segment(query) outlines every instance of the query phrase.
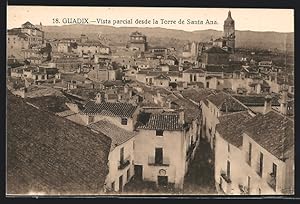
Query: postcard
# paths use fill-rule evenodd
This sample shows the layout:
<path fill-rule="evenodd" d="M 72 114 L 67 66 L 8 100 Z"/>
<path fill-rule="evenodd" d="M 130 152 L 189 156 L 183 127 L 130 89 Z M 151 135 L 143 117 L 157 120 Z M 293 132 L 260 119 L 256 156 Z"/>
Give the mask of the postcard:
<path fill-rule="evenodd" d="M 294 82 L 294 9 L 145 7 L 119 7 L 15 6 L 9 5 L 7 17 L 7 76 L 6 195 L 10 197 L 27 196 L 111 196 L 158 195 L 164 196 L 198 195 L 230 196 L 241 195 L 295 195 Z"/>

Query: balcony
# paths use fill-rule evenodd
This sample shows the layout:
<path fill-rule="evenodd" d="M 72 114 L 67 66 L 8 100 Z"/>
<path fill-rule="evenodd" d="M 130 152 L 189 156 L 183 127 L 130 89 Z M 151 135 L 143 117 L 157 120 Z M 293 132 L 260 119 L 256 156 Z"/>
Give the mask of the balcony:
<path fill-rule="evenodd" d="M 130 156 L 127 157 L 127 158 L 119 162 L 119 164 L 118 169 L 121 170 L 125 169 L 126 167 L 130 165 Z"/>
<path fill-rule="evenodd" d="M 169 166 L 170 164 L 169 158 L 167 157 L 163 157 L 162 161 L 161 162 L 155 161 L 155 157 L 153 156 L 149 156 L 148 159 L 148 165 L 153 166 Z"/>
<path fill-rule="evenodd" d="M 273 174 L 273 173 L 269 173 L 271 174 L 268 174 L 267 178 L 267 182 L 270 187 L 275 191 L 276 191 L 276 175 Z"/>
<path fill-rule="evenodd" d="M 221 172 L 221 176 L 227 183 L 231 183 L 230 175 L 226 175 L 228 174 L 226 172 L 222 170 Z"/>

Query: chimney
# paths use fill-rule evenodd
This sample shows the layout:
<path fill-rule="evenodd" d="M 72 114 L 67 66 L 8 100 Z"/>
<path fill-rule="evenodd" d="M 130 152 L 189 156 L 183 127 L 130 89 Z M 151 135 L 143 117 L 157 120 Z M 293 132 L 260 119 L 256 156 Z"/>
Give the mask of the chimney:
<path fill-rule="evenodd" d="M 182 125 L 185 123 L 184 118 L 185 116 L 183 108 L 180 108 L 179 112 L 180 110 L 179 115 L 178 122 L 181 126 Z"/>
<path fill-rule="evenodd" d="M 280 111 L 283 115 L 287 115 L 287 101 L 288 97 L 287 92 L 288 94 L 287 89 L 283 89 L 285 90 L 282 90 L 282 93 L 280 101 Z"/>
<path fill-rule="evenodd" d="M 102 94 L 98 93 L 96 95 L 96 102 L 94 103 L 100 104 L 101 102 L 101 95 Z"/>
<path fill-rule="evenodd" d="M 267 114 L 268 112 L 272 110 L 272 97 L 269 95 L 268 94 L 265 98 L 264 107 L 263 114 Z"/>

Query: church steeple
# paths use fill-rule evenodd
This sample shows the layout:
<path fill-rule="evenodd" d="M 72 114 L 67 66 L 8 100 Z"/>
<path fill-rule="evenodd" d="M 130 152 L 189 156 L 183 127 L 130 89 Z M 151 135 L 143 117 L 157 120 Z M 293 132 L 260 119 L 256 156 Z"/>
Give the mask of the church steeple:
<path fill-rule="evenodd" d="M 232 17 L 231 15 L 231 11 L 229 9 L 228 14 L 228 15 L 225 21 L 224 22 L 223 38 L 226 43 L 224 44 L 228 47 L 233 51 L 234 51 L 235 45 L 235 22 Z"/>

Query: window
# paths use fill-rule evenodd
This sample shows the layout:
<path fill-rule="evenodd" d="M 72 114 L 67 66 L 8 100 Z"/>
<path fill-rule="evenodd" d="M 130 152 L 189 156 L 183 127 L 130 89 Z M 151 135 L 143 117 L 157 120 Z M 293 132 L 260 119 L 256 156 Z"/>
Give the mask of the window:
<path fill-rule="evenodd" d="M 251 156 L 252 152 L 252 145 L 253 144 L 249 143 L 249 147 L 248 158 L 248 164 L 251 165 L 251 158 L 252 154 Z"/>
<path fill-rule="evenodd" d="M 251 177 L 249 176 L 248 175 L 247 182 L 248 193 L 250 193 L 251 183 Z"/>
<path fill-rule="evenodd" d="M 163 148 L 155 148 L 155 164 L 162 164 L 163 162 Z"/>
<path fill-rule="evenodd" d="M 123 146 L 120 150 L 120 162 L 123 162 L 124 160 L 124 148 Z"/>
<path fill-rule="evenodd" d="M 262 178 L 263 166 L 263 154 L 260 152 L 259 166 L 259 170 L 258 173 Z"/>
<path fill-rule="evenodd" d="M 206 88 L 209 88 L 209 82 L 206 83 Z"/>
<path fill-rule="evenodd" d="M 198 81 L 196 79 L 196 75 L 194 75 L 194 81 Z"/>
<path fill-rule="evenodd" d="M 272 174 L 275 179 L 277 175 L 277 165 L 273 163 L 272 170 Z"/>
<path fill-rule="evenodd" d="M 258 190 L 258 194 L 261 195 L 261 189 L 259 188 Z"/>
<path fill-rule="evenodd" d="M 227 177 L 230 178 L 230 161 L 227 161 Z"/>
<path fill-rule="evenodd" d="M 228 152 L 230 152 L 230 144 L 228 142 Z"/>
<path fill-rule="evenodd" d="M 122 118 L 121 121 L 122 126 L 123 125 L 127 125 L 128 120 L 126 119 L 128 118 Z"/>
<path fill-rule="evenodd" d="M 163 136 L 163 130 L 156 130 L 156 136 Z"/>
<path fill-rule="evenodd" d="M 127 181 L 129 181 L 130 177 L 130 169 L 128 169 L 127 172 Z"/>

